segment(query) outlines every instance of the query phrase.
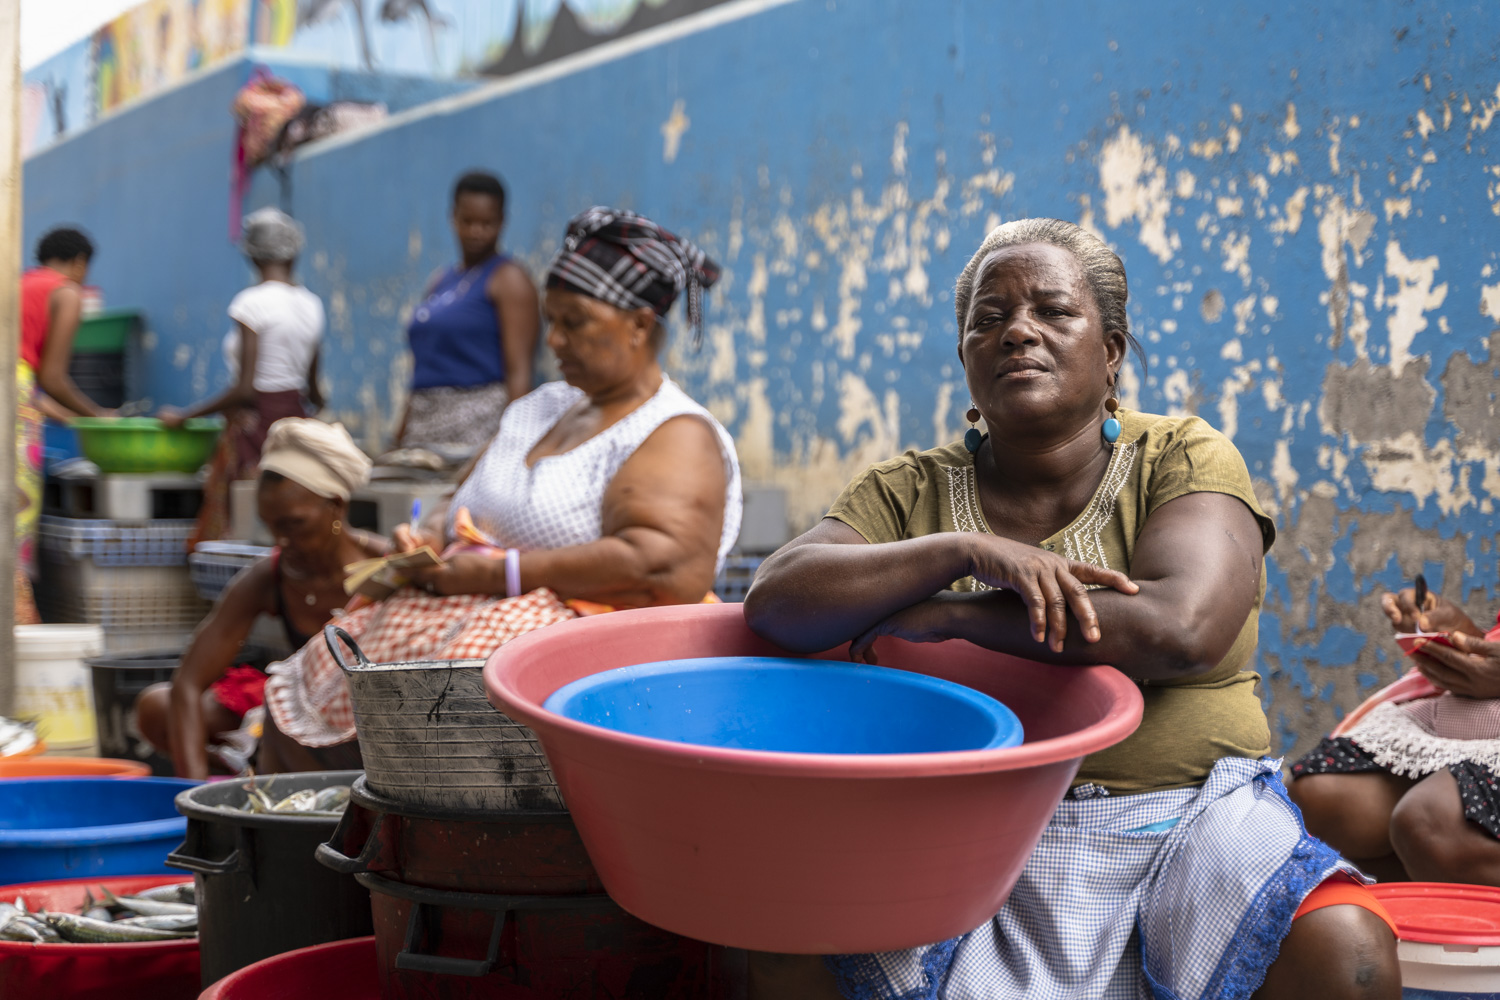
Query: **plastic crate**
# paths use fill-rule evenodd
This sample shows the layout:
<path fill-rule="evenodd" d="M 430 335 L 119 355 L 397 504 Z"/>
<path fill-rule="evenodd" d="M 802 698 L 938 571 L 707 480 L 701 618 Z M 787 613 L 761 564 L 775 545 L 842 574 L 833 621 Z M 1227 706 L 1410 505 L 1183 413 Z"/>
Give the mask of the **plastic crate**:
<path fill-rule="evenodd" d="M 100 567 L 158 567 L 186 567 L 189 541 L 196 522 L 190 519 L 178 519 L 135 522 L 71 518 L 43 515 L 40 519 L 38 549 L 43 559 L 68 562 L 90 561 Z"/>
<path fill-rule="evenodd" d="M 743 601 L 758 568 L 765 558 L 764 556 L 731 556 L 727 559 L 715 583 L 714 592 L 725 603 L 739 603 Z"/>
<path fill-rule="evenodd" d="M 229 583 L 237 574 L 257 560 L 269 554 L 272 550 L 268 547 L 238 542 L 203 542 L 187 557 L 191 579 L 199 596 L 206 600 L 215 601 Z"/>
<path fill-rule="evenodd" d="M 91 559 L 44 561 L 36 596 L 39 612 L 46 621 L 97 624 L 104 628 L 107 650 L 112 652 L 181 647 L 212 606 L 197 594 L 185 566 L 98 566 Z"/>

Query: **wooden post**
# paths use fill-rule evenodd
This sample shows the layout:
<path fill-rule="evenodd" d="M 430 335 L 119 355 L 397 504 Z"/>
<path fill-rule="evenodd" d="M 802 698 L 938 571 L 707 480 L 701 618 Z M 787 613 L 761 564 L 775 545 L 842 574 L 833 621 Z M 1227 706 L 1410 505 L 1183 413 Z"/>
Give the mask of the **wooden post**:
<path fill-rule="evenodd" d="M 17 564 L 15 463 L 16 459 L 16 363 L 19 347 L 19 277 L 22 266 L 22 166 L 20 152 L 21 92 L 20 51 L 20 0 L 0 0 L 0 523 L 0 608 L 14 608 L 14 587 Z M 15 679 L 14 630 L 0 628 L 0 715 L 9 715 L 13 705 Z"/>

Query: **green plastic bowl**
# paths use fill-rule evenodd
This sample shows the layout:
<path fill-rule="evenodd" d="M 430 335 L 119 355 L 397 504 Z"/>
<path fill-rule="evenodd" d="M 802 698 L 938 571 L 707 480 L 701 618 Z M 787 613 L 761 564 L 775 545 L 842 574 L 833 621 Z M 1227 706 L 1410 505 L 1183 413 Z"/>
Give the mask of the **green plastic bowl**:
<path fill-rule="evenodd" d="M 156 418 L 133 417 L 129 418 L 77 418 L 72 423 L 83 455 L 104 473 L 197 472 L 212 454 L 223 426 L 218 420 L 191 419 L 181 428 L 167 430 Z"/>

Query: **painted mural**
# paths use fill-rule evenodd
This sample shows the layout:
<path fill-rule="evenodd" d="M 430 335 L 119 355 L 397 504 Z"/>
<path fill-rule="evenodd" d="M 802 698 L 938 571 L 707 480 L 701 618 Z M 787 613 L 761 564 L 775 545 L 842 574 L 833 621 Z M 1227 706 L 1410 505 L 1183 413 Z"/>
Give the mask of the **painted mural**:
<path fill-rule="evenodd" d="M 149 0 L 93 31 L 84 39 L 24 75 L 22 153 L 27 155 L 94 122 L 134 100 L 173 85 L 193 73 L 245 49 L 251 0 Z"/>
<path fill-rule="evenodd" d="M 244 49 L 247 39 L 249 0 L 149 0 L 95 31 L 90 39 L 95 107 L 98 115 L 105 115 L 124 104 L 183 79 L 188 74 Z"/>
<path fill-rule="evenodd" d="M 471 75 L 499 76 L 517 72 L 724 2 L 721 0 L 259 0 L 255 36 L 258 44 L 281 46 L 299 54 L 320 56 L 333 65 L 442 76 Z"/>
<path fill-rule="evenodd" d="M 26 155 L 100 119 L 133 100 L 153 93 L 252 45 L 286 52 L 330 67 L 442 78 L 509 75 L 724 2 L 720 0 L 149 0 L 93 32 L 88 38 L 26 74 L 22 149 Z"/>

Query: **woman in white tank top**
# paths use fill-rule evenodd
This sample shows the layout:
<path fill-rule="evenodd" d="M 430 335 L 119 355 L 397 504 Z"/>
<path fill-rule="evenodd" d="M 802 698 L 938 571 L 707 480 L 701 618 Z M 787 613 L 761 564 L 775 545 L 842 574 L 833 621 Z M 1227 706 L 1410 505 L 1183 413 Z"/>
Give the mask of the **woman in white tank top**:
<path fill-rule="evenodd" d="M 699 249 L 631 213 L 593 208 L 570 221 L 564 247 L 551 267 L 546 295 L 547 339 L 566 381 L 546 384 L 507 407 L 498 434 L 462 479 L 448 510 L 433 512 L 424 530 L 397 528 L 397 548 L 449 547 L 443 566 L 415 573 L 417 586 L 402 588 L 379 604 L 353 611 L 341 621 L 373 661 L 384 662 L 484 656 L 523 631 L 599 610 L 711 600 L 712 583 L 739 531 L 742 509 L 739 468 L 732 440 L 714 418 L 662 373 L 658 357 L 664 338 L 663 316 L 684 290 L 694 328 L 700 327 L 701 290 L 717 279 L 718 269 Z M 270 725 L 308 746 L 329 746 L 355 737 L 342 674 L 318 638 L 273 671 L 266 690 Z M 484 543 L 458 551 L 449 546 L 463 541 Z"/>
<path fill-rule="evenodd" d="M 165 406 L 157 415 L 166 427 L 176 427 L 190 419 L 223 413 L 227 425 L 210 464 L 192 543 L 221 538 L 228 530 L 231 483 L 254 478 L 269 427 L 281 418 L 306 416 L 321 410 L 324 402 L 318 384 L 318 358 L 325 322 L 324 306 L 318 296 L 295 282 L 295 264 L 305 241 L 301 225 L 275 208 L 264 208 L 244 217 L 242 248 L 261 280 L 236 295 L 227 312 L 234 325 L 223 339 L 223 355 L 231 378 L 228 387 L 215 396 L 180 410 Z"/>

